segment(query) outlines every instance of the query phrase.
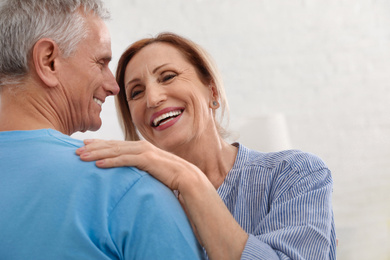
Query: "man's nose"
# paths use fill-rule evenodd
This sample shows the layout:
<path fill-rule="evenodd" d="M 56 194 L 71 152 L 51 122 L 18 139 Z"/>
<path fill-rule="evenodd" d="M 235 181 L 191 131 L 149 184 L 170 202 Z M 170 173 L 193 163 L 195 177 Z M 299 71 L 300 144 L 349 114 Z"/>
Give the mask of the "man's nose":
<path fill-rule="evenodd" d="M 107 77 L 107 83 L 105 85 L 105 89 L 109 96 L 110 95 L 116 95 L 118 94 L 120 90 L 119 85 L 118 85 L 112 72 L 109 70 Z"/>

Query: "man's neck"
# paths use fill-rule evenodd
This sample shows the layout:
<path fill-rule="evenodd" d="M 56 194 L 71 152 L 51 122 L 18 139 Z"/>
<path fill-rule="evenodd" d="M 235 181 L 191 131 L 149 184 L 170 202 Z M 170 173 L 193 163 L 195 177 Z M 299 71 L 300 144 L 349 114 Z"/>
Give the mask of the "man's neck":
<path fill-rule="evenodd" d="M 36 106 L 29 102 L 29 98 L 24 98 L 22 96 L 29 97 L 30 93 L 23 91 L 14 90 L 13 87 L 3 87 L 0 98 L 0 131 L 30 130 L 45 129 L 49 128 L 54 129 L 61 131 L 60 127 L 54 124 L 38 110 Z"/>

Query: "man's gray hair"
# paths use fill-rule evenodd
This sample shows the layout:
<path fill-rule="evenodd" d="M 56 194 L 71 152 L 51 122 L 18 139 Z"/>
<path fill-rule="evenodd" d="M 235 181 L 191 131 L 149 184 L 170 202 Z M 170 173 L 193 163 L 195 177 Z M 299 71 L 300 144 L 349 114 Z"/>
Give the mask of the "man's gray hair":
<path fill-rule="evenodd" d="M 29 73 L 29 61 L 31 57 L 33 47 L 38 40 L 42 38 L 49 38 L 53 40 L 57 43 L 62 54 L 66 57 L 70 56 L 77 46 L 80 41 L 87 36 L 88 31 L 85 25 L 85 15 L 91 13 L 99 17 L 103 20 L 109 19 L 109 12 L 104 7 L 102 0 L 0 0 L 0 90 L 2 85 L 17 84 Z"/>

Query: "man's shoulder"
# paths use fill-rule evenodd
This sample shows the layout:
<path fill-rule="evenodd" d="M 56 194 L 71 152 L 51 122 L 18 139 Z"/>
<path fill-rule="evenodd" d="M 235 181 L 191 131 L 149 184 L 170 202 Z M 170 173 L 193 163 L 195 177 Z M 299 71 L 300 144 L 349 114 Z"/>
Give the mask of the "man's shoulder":
<path fill-rule="evenodd" d="M 2 133 L 0 136 L 4 141 L 1 148 L 5 151 L 13 151 L 8 153 L 1 159 L 11 162 L 9 166 L 13 171 L 17 170 L 23 178 L 44 179 L 46 184 L 62 189 L 65 193 L 70 191 L 87 191 L 90 193 L 104 193 L 114 195 L 114 197 L 120 197 L 129 190 L 136 190 L 147 187 L 154 187 L 159 190 L 164 189 L 164 185 L 158 182 L 149 174 L 134 167 L 121 167 L 106 169 L 102 169 L 97 167 L 94 162 L 83 162 L 76 153 L 76 149 L 82 146 L 83 142 L 51 129 L 41 129 L 43 130 L 25 131 L 15 131 L 7 133 Z"/>
<path fill-rule="evenodd" d="M 76 149 L 82 146 L 83 142 L 53 130 L 47 130 L 47 137 L 40 150 L 45 150 L 47 167 L 53 169 L 53 167 L 57 169 L 56 174 L 61 176 L 71 182 L 73 180 L 79 183 L 85 183 L 85 185 L 98 185 L 103 188 L 108 186 L 115 187 L 130 187 L 132 186 L 141 179 L 147 182 L 153 182 L 155 179 L 145 172 L 133 167 L 120 167 L 105 169 L 100 168 L 95 165 L 95 162 L 83 162 L 76 153 Z"/>
<path fill-rule="evenodd" d="M 81 140 L 75 139 L 67 136 L 55 134 L 52 136 L 59 141 L 54 143 L 53 149 L 63 150 L 61 158 L 56 158 L 59 160 L 63 160 L 63 164 L 67 167 L 71 168 L 75 170 L 80 169 L 79 174 L 84 174 L 88 175 L 91 174 L 99 176 L 101 178 L 111 182 L 135 182 L 144 177 L 147 182 L 152 177 L 145 172 L 134 167 L 119 167 L 103 169 L 96 166 L 95 162 L 86 162 L 82 161 L 76 153 L 76 149 L 84 145 Z"/>

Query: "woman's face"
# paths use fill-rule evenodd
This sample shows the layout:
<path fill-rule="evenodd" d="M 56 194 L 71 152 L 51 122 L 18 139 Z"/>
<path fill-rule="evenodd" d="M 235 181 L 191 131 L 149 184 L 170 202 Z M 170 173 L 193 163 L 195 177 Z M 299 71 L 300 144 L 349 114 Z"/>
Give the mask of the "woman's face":
<path fill-rule="evenodd" d="M 213 100 L 213 93 L 211 87 L 203 84 L 194 68 L 175 47 L 164 43 L 154 43 L 145 47 L 134 56 L 126 67 L 124 80 L 127 99 L 134 124 L 144 138 L 158 147 L 168 151 L 172 151 L 188 144 L 196 144 L 198 138 L 214 127 L 214 119 L 210 105 Z"/>

